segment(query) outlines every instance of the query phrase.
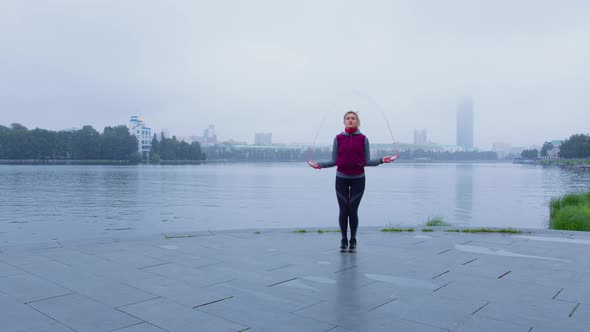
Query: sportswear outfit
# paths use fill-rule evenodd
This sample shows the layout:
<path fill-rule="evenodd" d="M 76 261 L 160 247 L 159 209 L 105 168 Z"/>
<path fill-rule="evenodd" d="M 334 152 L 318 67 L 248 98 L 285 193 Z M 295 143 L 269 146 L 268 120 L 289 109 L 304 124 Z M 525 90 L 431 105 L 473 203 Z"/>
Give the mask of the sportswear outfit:
<path fill-rule="evenodd" d="M 342 246 L 348 245 L 347 229 L 350 222 L 351 238 L 351 250 L 353 243 L 356 247 L 356 234 L 359 222 L 358 215 L 358 210 L 365 188 L 365 179 L 364 166 L 377 166 L 383 163 L 381 159 L 370 159 L 370 148 L 369 139 L 354 127 L 351 131 L 348 127 L 345 131 L 336 136 L 333 143 L 332 156 L 332 160 L 327 162 L 318 162 L 319 168 L 326 168 L 337 166 L 336 179 L 335 184 L 336 194 L 339 206 L 339 223 L 342 236 Z"/>

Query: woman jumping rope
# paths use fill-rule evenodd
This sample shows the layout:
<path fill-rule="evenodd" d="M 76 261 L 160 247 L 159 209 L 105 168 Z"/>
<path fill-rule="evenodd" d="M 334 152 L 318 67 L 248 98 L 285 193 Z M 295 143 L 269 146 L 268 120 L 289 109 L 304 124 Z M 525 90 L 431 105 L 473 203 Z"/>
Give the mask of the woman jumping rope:
<path fill-rule="evenodd" d="M 336 194 L 339 206 L 339 224 L 342 237 L 340 251 L 344 252 L 348 249 L 349 252 L 356 252 L 357 243 L 356 234 L 359 222 L 358 217 L 358 210 L 365 188 L 365 181 L 364 166 L 377 166 L 383 163 L 389 163 L 398 158 L 398 155 L 394 156 L 386 156 L 379 159 L 370 159 L 370 150 L 369 139 L 359 131 L 360 120 L 356 112 L 352 111 L 348 111 L 344 116 L 345 131 L 336 136 L 334 140 L 332 154 L 332 160 L 325 162 L 314 162 L 310 160 L 308 163 L 312 168 L 319 169 L 337 166 L 336 179 L 335 184 Z M 351 236 L 349 243 L 347 233 L 348 223 L 350 223 Z"/>

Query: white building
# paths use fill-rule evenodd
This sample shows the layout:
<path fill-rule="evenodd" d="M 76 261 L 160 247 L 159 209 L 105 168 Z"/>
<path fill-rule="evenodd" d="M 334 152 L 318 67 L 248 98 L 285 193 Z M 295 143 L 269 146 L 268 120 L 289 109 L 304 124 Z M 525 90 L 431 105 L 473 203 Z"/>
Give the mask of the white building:
<path fill-rule="evenodd" d="M 129 124 L 129 130 L 130 134 L 136 136 L 138 140 L 138 150 L 142 155 L 144 159 L 148 159 L 151 148 L 151 143 L 152 137 L 151 132 L 151 128 L 146 127 L 143 119 L 142 119 L 137 116 L 131 116 Z"/>

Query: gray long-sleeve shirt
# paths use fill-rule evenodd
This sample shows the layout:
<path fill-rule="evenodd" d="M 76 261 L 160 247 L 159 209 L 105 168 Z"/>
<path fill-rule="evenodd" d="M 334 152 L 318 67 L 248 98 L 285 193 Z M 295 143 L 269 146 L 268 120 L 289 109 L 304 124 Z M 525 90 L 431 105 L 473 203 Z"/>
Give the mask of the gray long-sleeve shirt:
<path fill-rule="evenodd" d="M 327 168 L 336 166 L 336 162 L 338 155 L 338 140 L 336 136 L 334 139 L 332 153 L 332 160 L 324 162 L 318 162 L 318 165 L 322 168 Z M 364 147 L 365 155 L 366 166 L 377 166 L 383 163 L 381 159 L 370 159 L 370 144 L 368 139 L 365 135 L 365 143 Z M 365 176 L 364 174 L 354 175 L 347 175 L 340 172 L 337 172 L 336 176 L 343 178 L 361 178 Z M 359 129 L 351 134 L 344 132 L 340 133 L 343 135 L 349 136 L 362 134 Z"/>

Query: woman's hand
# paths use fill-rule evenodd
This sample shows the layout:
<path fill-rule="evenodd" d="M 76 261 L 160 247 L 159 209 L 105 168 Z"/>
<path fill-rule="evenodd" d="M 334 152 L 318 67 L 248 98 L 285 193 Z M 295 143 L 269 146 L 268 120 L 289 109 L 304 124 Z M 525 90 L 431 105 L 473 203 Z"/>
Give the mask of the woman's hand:
<path fill-rule="evenodd" d="M 317 163 L 310 160 L 311 161 L 308 161 L 309 166 L 315 169 L 319 169 L 321 168 Z"/>
<path fill-rule="evenodd" d="M 386 156 L 381 158 L 383 159 L 381 159 L 383 163 L 389 163 L 394 161 L 399 158 L 399 155 L 395 155 L 397 156 Z"/>

